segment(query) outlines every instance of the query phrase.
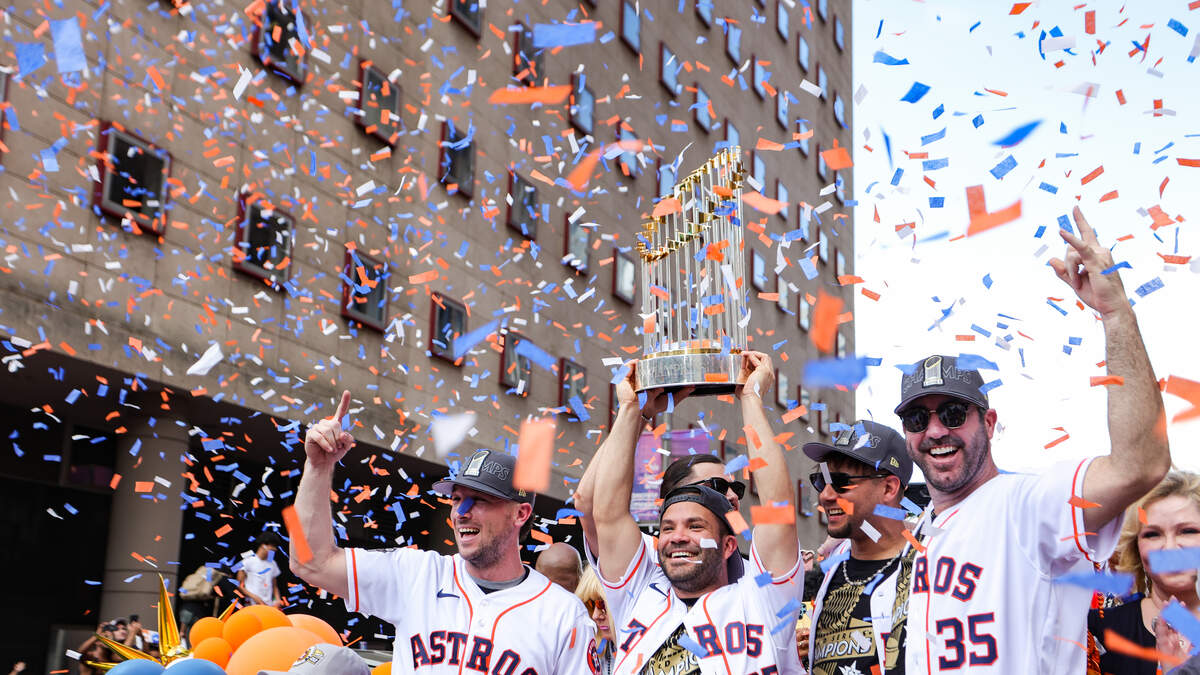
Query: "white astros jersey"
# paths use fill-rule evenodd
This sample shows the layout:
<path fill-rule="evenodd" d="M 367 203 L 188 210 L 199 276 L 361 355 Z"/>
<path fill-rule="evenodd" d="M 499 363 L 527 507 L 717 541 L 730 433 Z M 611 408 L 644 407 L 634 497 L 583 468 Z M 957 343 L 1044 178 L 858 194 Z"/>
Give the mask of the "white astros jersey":
<path fill-rule="evenodd" d="M 906 675 L 958 672 L 985 673 L 1052 673 L 1056 675 L 1082 675 L 1086 670 L 1086 619 L 1092 592 L 1079 586 L 1054 581 L 1064 575 L 1093 572 L 1090 560 L 1106 560 L 1113 553 L 1122 520 L 1119 516 L 1092 535 L 1085 534 L 1082 509 L 1070 503 L 1081 491 L 1090 461 L 1059 463 L 1042 475 L 1002 474 L 986 482 L 961 502 L 935 517 L 931 531 L 924 517 L 916 532 L 926 550 L 918 550 L 913 569 L 907 624 Z"/>
<path fill-rule="evenodd" d="M 346 549 L 349 594 L 345 604 L 350 611 L 373 615 L 395 625 L 393 672 L 438 675 L 486 673 L 490 675 L 589 675 L 595 673 L 593 652 L 595 627 L 579 599 L 531 568 L 526 579 L 517 586 L 485 594 L 465 572 L 465 563 L 459 555 L 450 556 L 414 549 L 367 550 Z"/>
<path fill-rule="evenodd" d="M 672 638 L 681 625 L 686 629 L 679 644 L 690 646 L 680 661 L 697 661 L 701 675 L 790 675 L 803 672 L 797 655 L 793 628 L 800 608 L 803 589 L 803 569 L 797 541 L 797 565 L 784 574 L 760 585 L 756 578 L 764 571 L 755 548 L 751 546 L 751 562 L 742 578 L 698 599 L 690 610 L 675 593 L 667 577 L 652 557 L 653 551 L 644 538 L 628 568 L 615 584 L 600 577 L 618 648 L 613 675 L 656 675 L 661 672 L 689 672 L 691 665 L 673 662 L 647 668 L 659 647 Z"/>

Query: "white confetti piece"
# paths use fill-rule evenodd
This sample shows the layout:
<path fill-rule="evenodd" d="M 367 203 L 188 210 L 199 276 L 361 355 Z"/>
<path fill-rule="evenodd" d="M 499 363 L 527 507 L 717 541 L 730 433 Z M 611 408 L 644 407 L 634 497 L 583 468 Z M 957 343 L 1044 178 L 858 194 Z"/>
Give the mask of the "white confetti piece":
<path fill-rule="evenodd" d="M 194 364 L 187 369 L 186 374 L 203 376 L 208 374 L 211 369 L 223 359 L 224 355 L 219 344 L 212 344 Z"/>

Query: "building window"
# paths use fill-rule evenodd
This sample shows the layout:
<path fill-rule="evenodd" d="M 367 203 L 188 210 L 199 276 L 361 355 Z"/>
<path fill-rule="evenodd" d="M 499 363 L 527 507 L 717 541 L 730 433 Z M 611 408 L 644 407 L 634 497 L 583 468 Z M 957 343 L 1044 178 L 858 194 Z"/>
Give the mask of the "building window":
<path fill-rule="evenodd" d="M 99 148 L 105 159 L 99 163 L 99 182 L 96 193 L 99 208 L 108 215 L 132 222 L 136 231 L 147 230 L 162 235 L 166 226 L 166 207 L 169 194 L 167 188 L 172 158 L 168 152 L 124 130 L 114 123 L 109 123 L 102 128 L 99 138 Z"/>
<path fill-rule="evenodd" d="M 765 99 L 767 94 L 766 87 L 767 73 L 764 66 L 761 61 L 756 55 L 752 55 L 752 73 L 753 89 L 760 99 Z"/>
<path fill-rule="evenodd" d="M 751 249 L 751 266 L 752 282 L 755 289 L 759 291 L 766 291 L 768 282 L 766 268 L 766 263 L 765 259 L 759 251 L 755 249 Z"/>
<path fill-rule="evenodd" d="M 797 60 L 799 65 L 804 72 L 808 73 L 810 61 L 809 44 L 807 40 L 802 34 L 798 34 Z"/>
<path fill-rule="evenodd" d="M 696 13 L 706 27 L 711 27 L 714 19 L 713 10 L 713 6 L 714 0 L 695 0 L 696 6 Z"/>
<path fill-rule="evenodd" d="M 566 237 L 563 263 L 572 268 L 578 273 L 586 273 L 589 268 L 591 243 L 590 238 L 590 228 L 585 227 L 582 222 L 582 215 L 573 222 L 569 213 L 566 217 Z"/>
<path fill-rule="evenodd" d="M 824 20 L 828 20 L 828 0 L 817 0 L 817 6 L 820 17 Z"/>
<path fill-rule="evenodd" d="M 784 0 L 777 0 L 776 9 L 777 7 L 777 31 L 781 38 L 786 42 L 788 37 L 790 22 L 790 16 Z"/>
<path fill-rule="evenodd" d="M 527 239 L 536 239 L 539 216 L 539 207 L 536 187 L 515 172 L 509 172 L 509 179 L 508 211 L 507 222 L 508 227 L 517 230 Z"/>
<path fill-rule="evenodd" d="M 784 90 L 779 90 L 776 94 L 776 118 L 779 125 L 786 130 L 789 126 L 789 102 L 790 94 Z"/>
<path fill-rule="evenodd" d="M 663 163 L 661 159 L 658 160 L 657 175 L 657 194 L 659 198 L 671 196 L 676 182 L 676 171 L 674 165 L 669 163 Z"/>
<path fill-rule="evenodd" d="M 819 177 L 824 180 L 829 180 L 829 171 L 828 166 L 821 153 L 821 146 L 818 144 L 816 153 L 817 157 L 817 172 Z"/>
<path fill-rule="evenodd" d="M 835 43 L 839 50 L 844 50 L 844 26 L 840 17 L 835 17 L 834 24 L 834 29 Z"/>
<path fill-rule="evenodd" d="M 261 25 L 256 43 L 257 57 L 263 65 L 296 84 L 303 83 L 305 72 L 305 64 L 300 45 L 296 14 L 291 9 L 291 3 L 280 0 L 273 0 L 267 3 L 262 13 Z"/>
<path fill-rule="evenodd" d="M 819 259 L 822 264 L 829 264 L 829 240 L 819 228 L 817 228 L 818 244 L 818 249 Z"/>
<path fill-rule="evenodd" d="M 625 0 L 622 4 L 623 6 L 620 25 L 620 31 L 622 39 L 635 53 L 640 53 L 640 18 L 638 6 L 632 2 Z"/>
<path fill-rule="evenodd" d="M 534 47 L 532 31 L 521 24 L 517 24 L 514 28 L 514 37 L 513 52 L 514 56 L 513 75 L 521 84 L 528 86 L 535 86 L 545 80 L 544 61 L 544 50 L 538 49 Z"/>
<path fill-rule="evenodd" d="M 500 382 L 502 386 L 507 388 L 509 393 L 524 397 L 529 395 L 532 376 L 532 360 L 522 352 L 521 345 L 527 338 L 513 331 L 509 331 L 504 334 L 504 344 L 501 357 L 500 376 Z"/>
<path fill-rule="evenodd" d="M 740 133 L 737 127 L 727 118 L 725 121 L 725 128 L 726 132 L 725 141 L 728 147 L 732 149 L 740 148 Z"/>
<path fill-rule="evenodd" d="M 387 284 L 390 274 L 387 263 L 367 256 L 353 249 L 347 249 L 343 272 L 342 316 L 382 332 L 386 325 L 387 319 L 388 288 Z"/>
<path fill-rule="evenodd" d="M 736 66 L 740 66 L 741 62 L 740 53 L 740 42 L 742 31 L 740 27 L 726 20 L 725 23 L 725 51 L 727 55 Z"/>
<path fill-rule="evenodd" d="M 398 86 L 388 80 L 382 70 L 368 65 L 365 61 L 361 64 L 359 108 L 363 114 L 355 119 L 365 132 L 385 142 L 390 146 L 394 146 L 398 137 L 400 122 L 400 109 L 401 93 Z"/>
<path fill-rule="evenodd" d="M 823 100 L 827 98 L 827 87 L 828 83 L 825 69 L 819 64 L 817 68 L 818 74 L 818 81 L 817 83 L 821 93 L 820 96 Z"/>
<path fill-rule="evenodd" d="M 835 195 L 839 203 L 843 205 L 845 204 L 845 182 L 843 176 L 839 170 L 834 172 Z"/>
<path fill-rule="evenodd" d="M 810 391 L 802 385 L 799 388 L 799 405 L 804 407 L 805 411 L 799 418 L 807 422 L 809 419 L 809 409 L 812 403 Z"/>
<path fill-rule="evenodd" d="M 835 93 L 834 97 L 833 112 L 834 117 L 840 127 L 844 129 L 846 128 L 845 111 L 844 101 L 840 95 Z"/>
<path fill-rule="evenodd" d="M 776 374 L 776 403 L 782 410 L 788 407 L 790 391 L 790 383 L 788 374 L 777 369 Z"/>
<path fill-rule="evenodd" d="M 777 308 L 784 312 L 788 311 L 790 303 L 790 290 L 787 281 L 781 274 L 776 274 L 777 304 Z"/>
<path fill-rule="evenodd" d="M 627 177 L 634 178 L 640 174 L 640 165 L 638 157 L 638 152 L 627 149 L 623 149 L 618 158 L 620 168 L 622 173 Z M 637 136 L 632 130 L 628 128 L 628 122 L 624 122 L 620 124 L 617 135 L 618 140 L 624 142 L 630 142 L 637 141 Z"/>
<path fill-rule="evenodd" d="M 682 87 L 678 80 L 678 76 L 681 66 L 675 54 L 667 47 L 665 43 L 660 43 L 660 81 L 673 97 L 682 91 Z"/>
<path fill-rule="evenodd" d="M 789 196 L 789 192 L 786 186 L 782 181 L 777 179 L 776 188 L 776 199 L 784 205 L 778 215 L 785 223 L 788 221 L 790 213 Z"/>
<path fill-rule="evenodd" d="M 714 116 L 711 110 L 711 104 L 709 96 L 701 86 L 697 83 L 696 88 L 695 119 L 698 125 L 706 132 L 711 132 L 714 121 Z"/>
<path fill-rule="evenodd" d="M 573 99 L 570 109 L 570 122 L 574 128 L 586 135 L 592 135 L 594 128 L 594 109 L 595 101 L 594 94 L 586 85 L 586 76 L 577 72 L 573 77 Z"/>
<path fill-rule="evenodd" d="M 560 379 L 559 406 L 567 406 L 569 412 L 574 413 L 577 407 L 581 413 L 586 416 L 584 405 L 587 394 L 587 373 L 584 367 L 570 360 L 564 358 L 560 360 Z M 577 417 L 569 417 L 569 421 L 582 421 Z M 577 404 L 573 406 L 571 402 L 573 398 L 577 400 Z"/>
<path fill-rule="evenodd" d="M 479 0 L 449 0 L 449 11 L 452 17 L 465 27 L 478 39 L 481 33 L 483 11 Z"/>
<path fill-rule="evenodd" d="M 435 357 L 460 366 L 462 355 L 455 356 L 456 341 L 466 330 L 466 310 L 462 304 L 439 293 L 432 293 L 431 301 L 430 353 Z"/>
<path fill-rule="evenodd" d="M 846 264 L 846 259 L 845 254 L 839 250 L 835 254 L 835 279 L 844 275 L 849 274 Z"/>
<path fill-rule="evenodd" d="M 797 119 L 797 130 L 796 134 L 803 137 L 799 139 L 799 149 L 802 154 L 806 156 L 810 155 L 810 143 L 812 135 L 809 131 L 806 119 Z"/>
<path fill-rule="evenodd" d="M 837 339 L 836 344 L 837 356 L 840 360 L 846 358 L 847 346 L 847 342 L 846 337 L 843 332 L 839 330 L 837 333 Z"/>
<path fill-rule="evenodd" d="M 239 201 L 239 226 L 233 260 L 235 269 L 263 280 L 278 290 L 286 280 L 290 268 L 291 252 L 293 245 L 295 220 L 288 214 L 276 208 L 260 194 L 242 195 Z"/>
<path fill-rule="evenodd" d="M 797 307 L 798 325 L 801 330 L 806 332 L 810 329 L 811 315 L 811 304 L 806 294 L 800 293 Z"/>
<path fill-rule="evenodd" d="M 636 288 L 636 269 L 634 261 L 629 253 L 616 248 L 614 252 L 613 283 L 613 295 L 624 302 L 630 304 L 634 303 Z"/>
<path fill-rule="evenodd" d="M 765 191 L 766 183 L 766 174 L 765 161 L 759 153 L 756 151 L 752 153 L 752 171 L 751 176 L 757 184 L 754 188 L 760 192 Z"/>
<path fill-rule="evenodd" d="M 439 181 L 446 185 L 447 191 L 452 194 L 456 192 L 471 198 L 474 192 L 474 142 L 471 128 L 465 132 L 456 128 L 452 121 L 447 120 L 443 125 L 442 140 L 440 144 L 442 149 L 440 163 L 441 172 Z"/>

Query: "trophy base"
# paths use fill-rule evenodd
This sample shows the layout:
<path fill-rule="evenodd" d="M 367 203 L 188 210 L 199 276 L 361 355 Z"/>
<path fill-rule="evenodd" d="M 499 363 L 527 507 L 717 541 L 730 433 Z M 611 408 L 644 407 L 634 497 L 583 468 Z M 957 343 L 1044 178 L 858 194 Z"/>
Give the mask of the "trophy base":
<path fill-rule="evenodd" d="M 735 391 L 735 387 L 745 382 L 739 378 L 743 356 L 739 353 L 711 353 L 691 353 L 650 356 L 638 361 L 636 376 L 636 391 L 659 388 L 674 392 L 686 387 L 696 387 L 691 396 L 730 394 Z"/>

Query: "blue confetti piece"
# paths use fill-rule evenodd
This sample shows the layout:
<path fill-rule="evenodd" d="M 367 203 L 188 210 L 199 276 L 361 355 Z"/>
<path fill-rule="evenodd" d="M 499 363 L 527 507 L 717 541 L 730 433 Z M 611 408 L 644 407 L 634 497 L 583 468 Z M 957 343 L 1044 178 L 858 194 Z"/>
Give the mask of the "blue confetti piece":
<path fill-rule="evenodd" d="M 925 96 L 930 89 L 928 85 L 915 81 L 908 91 L 900 100 L 903 102 L 915 103 Z"/>
<path fill-rule="evenodd" d="M 457 512 L 460 515 L 464 514 L 468 512 L 473 508 L 474 504 L 474 499 L 470 497 L 464 497 L 460 503 Z"/>
<path fill-rule="evenodd" d="M 909 63 L 908 59 L 898 59 L 889 55 L 882 51 L 875 51 L 873 58 L 873 62 L 882 64 L 888 66 L 908 65 Z"/>
<path fill-rule="evenodd" d="M 1008 155 L 1005 159 L 1000 162 L 989 171 L 997 179 L 1003 179 L 1011 170 L 1017 166 L 1017 163 L 1015 159 L 1012 155 Z"/>
<path fill-rule="evenodd" d="M 932 171 L 948 167 L 949 162 L 948 158 L 938 158 L 934 159 L 924 160 L 922 163 L 922 171 Z"/>
<path fill-rule="evenodd" d="M 57 66 L 60 73 L 77 72 L 85 70 L 87 65 L 81 35 L 78 17 L 72 17 L 66 20 L 50 21 L 50 26 L 52 35 Z"/>
<path fill-rule="evenodd" d="M 980 393 L 986 394 L 992 390 L 1002 385 L 1002 379 L 997 379 L 990 382 L 987 382 L 980 387 Z"/>
<path fill-rule="evenodd" d="M 810 258 L 805 257 L 799 259 L 798 263 L 807 280 L 811 280 L 817 277 L 819 273 L 816 267 Z"/>
<path fill-rule="evenodd" d="M 739 455 L 725 465 L 725 469 L 724 473 L 731 475 L 744 468 L 748 467 L 749 463 L 749 458 L 745 455 Z"/>
<path fill-rule="evenodd" d="M 941 139 L 945 137 L 946 133 L 946 128 L 940 129 L 940 131 L 921 137 L 921 145 L 923 146 Z"/>
<path fill-rule="evenodd" d="M 992 287 L 993 281 L 989 273 L 983 277 L 982 281 L 986 288 L 990 289 Z"/>
<path fill-rule="evenodd" d="M 1041 182 L 1038 188 L 1052 194 L 1056 194 L 1058 190 L 1057 187 L 1052 185 L 1045 182 Z"/>
<path fill-rule="evenodd" d="M 1200 621 L 1176 600 L 1172 599 L 1170 603 L 1161 611 L 1161 616 L 1169 625 L 1186 638 L 1193 645 L 1200 645 Z"/>
<path fill-rule="evenodd" d="M 1034 236 L 1036 238 L 1041 238 L 1044 234 L 1046 230 L 1046 225 L 1040 225 L 1036 230 Z"/>
<path fill-rule="evenodd" d="M 1068 343 L 1075 346 L 1079 346 L 1082 342 L 1082 338 L 1078 337 L 1068 337 Z"/>
<path fill-rule="evenodd" d="M 771 574 L 769 571 L 765 571 L 760 574 L 754 577 L 755 581 L 760 588 L 765 587 L 771 584 L 773 579 Z"/>
<path fill-rule="evenodd" d="M 47 62 L 45 55 L 45 48 L 43 44 L 39 42 L 32 43 L 16 43 L 15 47 L 19 72 L 22 78 L 29 76 Z"/>
<path fill-rule="evenodd" d="M 1009 134 L 994 142 L 993 144 L 1003 147 L 1011 147 L 1020 143 L 1034 131 L 1040 124 L 1042 120 L 1036 120 L 1013 129 Z"/>
<path fill-rule="evenodd" d="M 516 344 L 515 352 L 518 357 L 524 357 L 529 359 L 549 372 L 557 365 L 557 359 L 546 352 L 539 347 L 530 340 L 526 339 L 522 339 Z"/>
<path fill-rule="evenodd" d="M 902 168 L 897 168 L 895 171 L 891 180 L 891 186 L 898 186 L 903 175 L 904 171 Z"/>
<path fill-rule="evenodd" d="M 454 352 L 453 356 L 455 361 L 461 358 L 477 344 L 484 339 L 490 334 L 496 330 L 500 322 L 499 320 L 494 320 L 481 327 L 459 336 L 455 339 L 453 344 Z"/>
<path fill-rule="evenodd" d="M 1071 222 L 1068 216 L 1066 214 L 1058 216 L 1057 221 L 1059 228 L 1068 232 L 1074 234 Z"/>
<path fill-rule="evenodd" d="M 839 564 L 849 558 L 849 550 L 845 550 L 839 554 L 828 558 L 820 563 L 821 569 L 823 574 L 827 574 Z"/>
<path fill-rule="evenodd" d="M 901 505 L 910 513 L 916 515 L 922 514 L 922 508 L 905 496 L 901 501 Z"/>
<path fill-rule="evenodd" d="M 695 641 L 691 636 L 691 635 L 685 632 L 678 638 L 678 644 L 697 656 L 698 658 L 702 659 L 709 656 L 708 652 Z"/>
<path fill-rule="evenodd" d="M 535 24 L 533 32 L 534 49 L 572 46 L 593 43 L 596 39 L 596 24 L 590 22 L 581 24 Z"/>
<path fill-rule="evenodd" d="M 1131 265 L 1125 261 L 1121 261 L 1106 269 L 1102 271 L 1102 275 L 1107 275 L 1117 271 L 1118 270 L 1123 268 L 1126 269 L 1132 269 Z"/>
<path fill-rule="evenodd" d="M 1174 19 L 1168 20 L 1168 27 L 1181 35 L 1186 37 L 1188 33 L 1188 28 L 1178 21 Z"/>
<path fill-rule="evenodd" d="M 907 515 L 905 510 L 893 507 L 883 504 L 876 504 L 873 513 L 876 515 L 894 520 L 903 521 Z"/>
<path fill-rule="evenodd" d="M 939 104 L 934 110 L 932 114 L 932 118 L 935 119 L 939 118 L 944 112 L 944 104 Z"/>
<path fill-rule="evenodd" d="M 981 356 L 967 353 L 960 353 L 956 360 L 957 368 L 964 370 L 980 370 L 982 369 L 999 370 L 997 364 Z M 984 330 L 972 325 L 972 327 L 977 329 L 988 335 L 991 334 Z"/>
<path fill-rule="evenodd" d="M 569 517 L 583 517 L 584 513 L 576 509 L 564 508 L 562 509 L 558 509 L 555 516 L 555 520 L 562 520 Z"/>
<path fill-rule="evenodd" d="M 1151 293 L 1164 287 L 1163 281 L 1158 277 L 1157 277 L 1143 284 L 1136 289 L 1136 293 L 1138 296 L 1143 298 Z"/>
<path fill-rule="evenodd" d="M 867 375 L 867 364 L 866 359 L 852 357 L 843 359 L 823 359 L 806 362 L 804 369 L 804 383 L 810 387 L 829 387 L 840 385 L 851 387 L 860 383 Z"/>
<path fill-rule="evenodd" d="M 583 403 L 578 395 L 574 395 L 569 398 L 568 404 L 572 411 L 581 422 L 589 421 L 590 417 Z"/>
<path fill-rule="evenodd" d="M 1098 591 L 1111 595 L 1120 596 L 1126 594 L 1133 584 L 1133 575 L 1128 573 L 1121 573 L 1105 574 L 1089 572 L 1082 572 L 1062 576 L 1054 579 L 1054 583 L 1075 585 L 1090 590 Z"/>
<path fill-rule="evenodd" d="M 793 597 L 778 611 L 776 613 L 776 618 L 784 618 L 791 614 L 801 612 L 803 609 L 803 605 L 797 598 Z"/>
<path fill-rule="evenodd" d="M 929 208 L 943 208 L 945 197 L 929 197 Z"/>
<path fill-rule="evenodd" d="M 1165 574 L 1200 569 L 1200 547 L 1190 547 L 1177 549 L 1164 549 L 1156 551 L 1152 551 L 1147 554 L 1147 561 L 1152 571 L 1158 574 Z"/>
<path fill-rule="evenodd" d="M 984 119 L 982 115 L 977 115 L 972 119 L 972 123 L 974 128 L 978 128 L 984 123 Z"/>

